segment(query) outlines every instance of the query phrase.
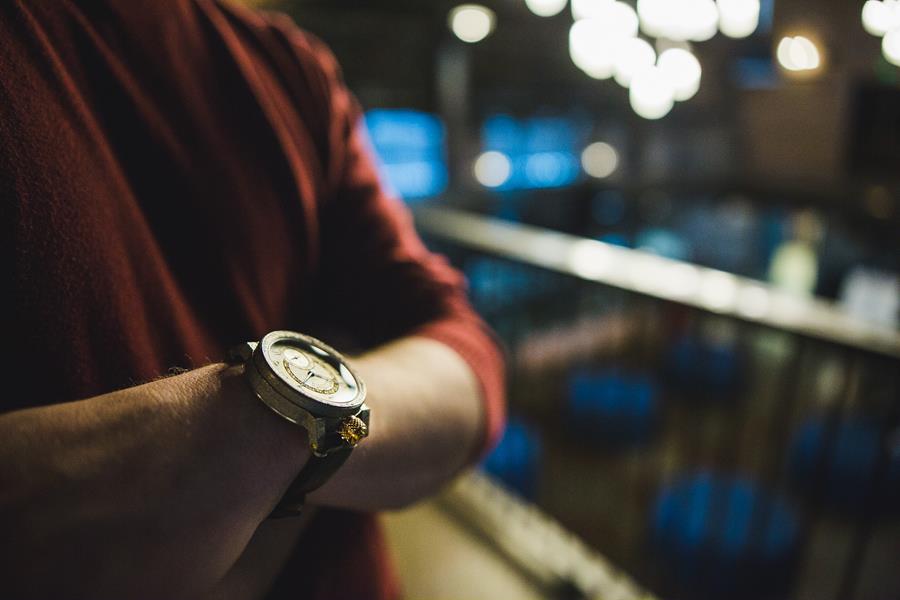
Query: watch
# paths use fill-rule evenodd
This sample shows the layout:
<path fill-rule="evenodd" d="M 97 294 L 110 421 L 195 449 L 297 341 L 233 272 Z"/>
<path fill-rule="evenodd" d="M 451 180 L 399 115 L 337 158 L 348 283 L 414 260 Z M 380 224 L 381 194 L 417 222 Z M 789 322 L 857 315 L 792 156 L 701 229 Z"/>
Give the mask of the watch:
<path fill-rule="evenodd" d="M 232 348 L 229 354 L 231 363 L 244 363 L 246 379 L 259 400 L 283 418 L 307 430 L 311 455 L 271 514 L 270 518 L 300 515 L 307 494 L 325 483 L 350 455 L 353 449 L 369 432 L 369 407 L 365 404 L 366 390 L 364 383 L 337 351 L 313 337 L 290 331 L 272 331 L 257 342 L 248 342 Z"/>

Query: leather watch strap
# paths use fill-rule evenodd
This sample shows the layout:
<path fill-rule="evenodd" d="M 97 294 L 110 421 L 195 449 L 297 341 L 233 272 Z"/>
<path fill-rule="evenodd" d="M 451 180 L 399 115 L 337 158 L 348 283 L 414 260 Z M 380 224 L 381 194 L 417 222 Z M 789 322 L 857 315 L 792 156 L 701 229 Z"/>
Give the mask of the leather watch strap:
<path fill-rule="evenodd" d="M 348 447 L 333 452 L 325 456 L 320 457 L 312 455 L 288 488 L 281 500 L 272 511 L 268 518 L 280 518 L 298 516 L 302 511 L 307 494 L 324 484 L 330 477 L 349 457 L 354 448 Z"/>

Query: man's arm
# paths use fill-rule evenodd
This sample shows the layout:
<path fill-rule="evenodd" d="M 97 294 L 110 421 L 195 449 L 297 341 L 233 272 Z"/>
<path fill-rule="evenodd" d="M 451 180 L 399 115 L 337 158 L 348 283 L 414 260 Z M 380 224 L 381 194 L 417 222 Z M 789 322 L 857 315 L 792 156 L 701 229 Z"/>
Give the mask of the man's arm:
<path fill-rule="evenodd" d="M 370 391 L 367 402 L 371 408 L 371 435 L 354 451 L 349 460 L 327 484 L 309 496 L 311 502 L 343 507 L 367 509 L 400 507 L 433 492 L 472 459 L 481 446 L 483 437 L 483 407 L 477 382 L 469 367 L 457 353 L 440 342 L 425 338 L 409 337 L 387 344 L 353 362 Z"/>
<path fill-rule="evenodd" d="M 253 397 L 238 368 L 213 365 L 184 374 L 77 402 L 0 415 L 0 529 L 3 533 L 0 579 L 11 597 L 190 598 L 209 591 L 224 578 L 309 454 L 303 430 L 284 421 Z M 430 492 L 467 462 L 482 438 L 482 411 L 477 384 L 467 365 L 449 347 L 425 338 L 405 338 L 377 349 L 353 361 L 370 390 L 371 434 L 324 487 L 309 496 L 310 503 L 366 509 L 400 506 Z M 276 565 L 285 556 L 267 556 Z M 246 576 L 261 576 L 253 569 Z"/>
<path fill-rule="evenodd" d="M 483 422 L 481 402 L 475 379 L 465 362 L 447 346 L 424 338 L 404 338 L 352 362 L 367 384 L 373 413 L 371 434 L 354 452 L 351 457 L 325 486 L 308 497 L 309 502 L 363 509 L 399 506 L 428 494 L 459 469 L 481 445 Z M 302 518 L 266 521 L 261 525 L 239 560 L 207 597 L 218 600 L 244 600 L 263 597 L 298 540 L 303 525 Z"/>

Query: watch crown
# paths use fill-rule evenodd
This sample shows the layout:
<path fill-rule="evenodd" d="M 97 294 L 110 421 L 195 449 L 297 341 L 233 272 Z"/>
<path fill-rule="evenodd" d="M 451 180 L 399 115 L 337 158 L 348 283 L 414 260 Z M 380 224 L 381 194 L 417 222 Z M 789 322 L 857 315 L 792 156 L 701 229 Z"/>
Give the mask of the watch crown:
<path fill-rule="evenodd" d="M 337 430 L 340 437 L 352 447 L 356 446 L 361 439 L 365 438 L 368 434 L 368 427 L 358 416 L 349 416 L 342 420 Z"/>

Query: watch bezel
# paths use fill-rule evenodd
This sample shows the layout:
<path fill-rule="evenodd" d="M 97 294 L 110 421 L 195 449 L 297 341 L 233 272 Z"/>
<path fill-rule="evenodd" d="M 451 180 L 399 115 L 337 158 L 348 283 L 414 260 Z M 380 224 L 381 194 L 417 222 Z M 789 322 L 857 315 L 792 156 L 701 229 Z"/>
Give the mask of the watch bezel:
<path fill-rule="evenodd" d="M 287 330 L 277 330 L 267 333 L 253 350 L 250 361 L 256 369 L 257 373 L 271 388 L 275 392 L 291 404 L 308 412 L 315 417 L 340 417 L 356 414 L 363 405 L 366 395 L 365 384 L 341 354 L 329 345 L 314 337 Z M 283 378 L 270 361 L 270 349 L 274 344 L 286 340 L 307 348 L 312 352 L 319 356 L 337 370 L 345 369 L 355 382 L 357 393 L 349 404 L 338 406 L 321 400 L 294 387 Z M 326 353 L 316 352 L 311 348 L 316 348 Z"/>

